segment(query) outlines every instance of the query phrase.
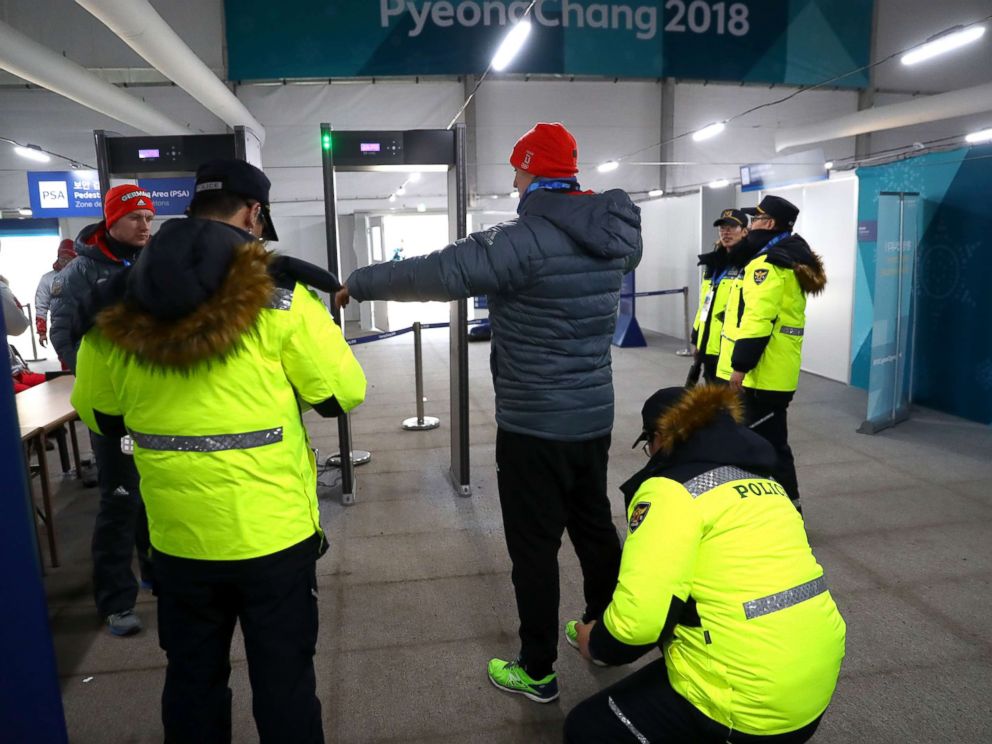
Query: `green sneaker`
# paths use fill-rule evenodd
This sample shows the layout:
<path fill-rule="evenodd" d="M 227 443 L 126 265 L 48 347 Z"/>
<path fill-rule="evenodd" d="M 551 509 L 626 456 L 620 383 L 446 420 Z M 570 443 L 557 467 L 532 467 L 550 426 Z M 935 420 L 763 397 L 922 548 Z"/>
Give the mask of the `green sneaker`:
<path fill-rule="evenodd" d="M 566 623 L 564 629 L 566 640 L 571 646 L 577 650 L 579 649 L 577 628 L 578 620 L 571 620 Z M 603 662 L 592 658 L 592 664 L 603 667 L 608 666 Z"/>
<path fill-rule="evenodd" d="M 540 680 L 533 680 L 519 664 L 517 660 L 509 661 L 494 658 L 488 662 L 488 676 L 493 685 L 505 691 L 523 695 L 533 701 L 540 703 L 550 703 L 559 697 L 557 674 L 553 672 Z"/>

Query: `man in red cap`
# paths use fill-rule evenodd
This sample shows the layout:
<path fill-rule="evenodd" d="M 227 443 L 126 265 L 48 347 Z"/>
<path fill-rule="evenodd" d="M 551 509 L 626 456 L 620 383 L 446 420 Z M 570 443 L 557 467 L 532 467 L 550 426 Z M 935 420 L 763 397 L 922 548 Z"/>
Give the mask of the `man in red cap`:
<path fill-rule="evenodd" d="M 558 549 L 566 529 L 582 568 L 585 605 L 583 621 L 598 617 L 610 603 L 619 571 L 620 547 L 606 491 L 608 455 L 615 412 L 610 350 L 623 276 L 637 266 L 642 250 L 639 209 L 621 189 L 597 194 L 579 189 L 576 141 L 561 123 L 539 123 L 515 144 L 510 159 L 520 197 L 519 218 L 473 234 L 429 256 L 372 265 L 353 272 L 335 299 L 339 307 L 353 297 L 358 300 L 447 301 L 487 294 L 492 332 L 491 364 L 496 399 L 498 487 L 519 617 L 520 652 L 515 660 L 491 659 L 487 676 L 496 687 L 544 704 L 559 697 L 558 680 L 554 671 L 559 635 L 559 588 Z M 565 633 L 572 640 L 576 622 L 567 623 Z"/>
<path fill-rule="evenodd" d="M 132 458 L 121 451 L 121 439 L 91 433 L 91 444 L 98 471 L 100 501 L 92 542 L 94 594 L 99 615 L 106 620 L 112 635 L 125 636 L 139 632 L 143 626 L 134 611 L 139 585 L 130 567 L 136 543 L 143 584 L 150 581 L 149 543 L 147 521 L 138 488 L 139 477 Z M 60 359 L 75 373 L 78 340 L 73 340 L 72 325 L 77 309 L 98 284 L 105 282 L 129 267 L 150 238 L 155 209 L 150 194 L 135 184 L 123 184 L 109 189 L 104 200 L 104 221 L 83 228 L 75 242 L 76 257 L 52 281 L 50 339 Z"/>

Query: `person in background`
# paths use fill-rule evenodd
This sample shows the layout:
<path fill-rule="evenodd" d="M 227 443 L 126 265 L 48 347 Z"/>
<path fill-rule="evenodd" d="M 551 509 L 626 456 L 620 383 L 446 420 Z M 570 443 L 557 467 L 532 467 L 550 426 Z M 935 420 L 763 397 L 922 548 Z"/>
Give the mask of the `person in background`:
<path fill-rule="evenodd" d="M 160 644 L 168 656 L 161 714 L 167 742 L 231 742 L 231 691 L 228 687 L 232 634 L 240 621 L 252 691 L 252 707 L 261 743 L 317 744 L 324 741 L 313 659 L 318 631 L 316 560 L 327 550 L 316 498 L 316 461 L 301 414 L 311 407 L 323 416 L 337 416 L 358 406 L 365 398 L 366 378 L 341 332 L 314 291 L 283 273 L 284 263 L 258 240 L 276 236 L 268 210 L 269 181 L 260 170 L 240 161 L 215 161 L 200 168 L 188 218 L 166 222 L 82 340 L 73 403 L 88 426 L 106 435 L 131 431 L 151 532 Z"/>
<path fill-rule="evenodd" d="M 786 490 L 798 510 L 802 511 L 793 454 L 788 442 L 787 409 L 797 390 L 801 364 L 801 353 L 805 331 L 807 296 L 822 293 L 827 281 L 822 261 L 801 236 L 792 232 L 800 210 L 784 198 L 768 194 L 757 207 L 742 210 L 752 215 L 750 231 L 742 243 L 739 259 L 733 250 L 731 260 L 742 269 L 733 281 L 728 298 L 717 375 L 743 396 L 748 424 L 772 444 L 779 457 L 773 476 Z"/>
<path fill-rule="evenodd" d="M 150 588 L 151 574 L 147 523 L 139 489 L 139 476 L 131 456 L 122 452 L 121 435 L 106 436 L 91 431 L 90 441 L 97 468 L 100 499 L 92 540 L 94 598 L 98 612 L 105 620 L 110 633 L 116 636 L 128 636 L 140 632 L 143 624 L 134 609 L 139 589 L 139 579 L 134 576 L 131 564 L 137 546 L 142 584 Z M 155 209 L 149 194 L 137 185 L 126 184 L 113 187 L 107 192 L 104 204 L 104 221 L 83 228 L 76 240 L 75 250 L 78 255 L 55 276 L 52 283 L 50 340 L 60 359 L 75 373 L 79 339 L 73 338 L 73 324 L 79 309 L 101 285 L 109 282 L 130 267 L 150 238 Z"/>
<path fill-rule="evenodd" d="M 513 660 L 490 659 L 487 676 L 496 687 L 544 704 L 560 696 L 554 666 L 557 656 L 560 600 L 558 552 L 566 529 L 578 556 L 584 581 L 585 618 L 597 616 L 607 605 L 616 583 L 621 551 L 606 490 L 608 457 L 614 413 L 611 349 L 623 276 L 636 268 L 642 254 L 640 210 L 621 189 L 600 194 L 580 190 L 575 139 L 561 123 L 539 123 L 515 143 L 510 158 L 519 195 L 518 218 L 474 234 L 428 256 L 364 267 L 353 272 L 335 299 L 340 307 L 349 300 L 447 301 L 487 294 L 492 335 L 491 366 L 496 397 L 498 489 L 519 617 L 520 654 Z"/>
<path fill-rule="evenodd" d="M 695 351 L 695 369 L 701 369 L 704 380 L 709 384 L 717 381 L 717 371 L 724 314 L 731 284 L 738 270 L 729 264 L 728 258 L 729 252 L 747 236 L 748 216 L 738 209 L 725 209 L 713 225 L 719 229 L 719 238 L 713 251 L 699 256 L 698 264 L 703 267 L 703 278 L 699 293 L 700 302 L 693 325 L 691 341 Z M 692 382 L 698 381 L 698 376 Z"/>
<path fill-rule="evenodd" d="M 38 284 L 35 296 L 35 321 L 38 338 L 40 345 L 47 346 L 48 340 L 48 319 L 52 285 L 55 278 L 61 270 L 76 257 L 75 245 L 73 240 L 68 238 L 61 241 L 57 251 L 57 257 L 53 265 L 53 270 L 43 274 Z"/>
<path fill-rule="evenodd" d="M 4 319 L 6 336 L 18 336 L 24 333 L 29 327 L 29 323 L 24 314 L 21 304 L 13 294 L 5 277 L 0 276 L 0 305 Z M 11 345 L 7 342 L 11 373 L 15 394 L 21 392 L 45 381 L 45 375 L 31 372 Z"/>
<path fill-rule="evenodd" d="M 629 663 L 660 647 L 663 656 L 579 704 L 567 716 L 564 729 L 565 744 L 618 744 L 637 741 L 663 744 L 800 744 L 812 737 L 833 696 L 845 651 L 846 626 L 830 593 L 824 573 L 810 549 L 803 521 L 791 504 L 783 487 L 769 477 L 776 464 L 776 452 L 766 440 L 743 425 L 742 403 L 736 392 L 724 385 L 705 385 L 691 389 L 669 388 L 655 392 L 642 407 L 642 432 L 633 446 L 644 442 L 649 463 L 621 487 L 627 506 L 627 532 L 618 584 L 608 608 L 591 622 L 578 627 L 577 649 L 589 660 L 612 665 Z"/>

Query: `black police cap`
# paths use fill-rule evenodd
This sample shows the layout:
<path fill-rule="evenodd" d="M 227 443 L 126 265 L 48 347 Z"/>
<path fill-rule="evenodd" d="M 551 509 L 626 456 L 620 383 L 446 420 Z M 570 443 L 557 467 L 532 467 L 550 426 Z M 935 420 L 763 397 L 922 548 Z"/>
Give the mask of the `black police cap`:
<path fill-rule="evenodd" d="M 237 159 L 220 159 L 205 163 L 197 169 L 194 196 L 213 191 L 224 191 L 257 201 L 261 204 L 263 223 L 262 238 L 269 241 L 277 241 L 278 237 L 273 224 L 269 208 L 270 180 L 260 169 L 245 161 Z"/>
<path fill-rule="evenodd" d="M 741 227 L 748 227 L 748 217 L 744 211 L 736 209 L 726 209 L 722 211 L 720 218 L 713 223 L 714 227 L 722 226 Z"/>
<path fill-rule="evenodd" d="M 658 390 L 645 401 L 642 408 L 642 432 L 632 445 L 632 449 L 642 442 L 650 440 L 656 432 L 657 421 L 667 410 L 678 402 L 686 392 L 686 387 L 671 387 Z"/>
<path fill-rule="evenodd" d="M 768 195 L 763 198 L 757 207 L 742 209 L 744 213 L 754 216 L 759 215 L 767 215 L 773 217 L 781 225 L 788 227 L 793 226 L 800 212 L 799 208 L 784 198 L 772 195 Z"/>

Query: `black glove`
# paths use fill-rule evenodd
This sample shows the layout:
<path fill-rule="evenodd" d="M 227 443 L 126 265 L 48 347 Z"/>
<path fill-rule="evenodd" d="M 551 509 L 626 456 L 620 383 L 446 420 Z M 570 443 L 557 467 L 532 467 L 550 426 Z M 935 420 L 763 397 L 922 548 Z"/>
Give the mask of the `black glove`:
<path fill-rule="evenodd" d="M 685 383 L 685 387 L 690 389 L 696 386 L 700 379 L 702 367 L 702 358 L 697 358 L 693 363 L 688 373 Z"/>

